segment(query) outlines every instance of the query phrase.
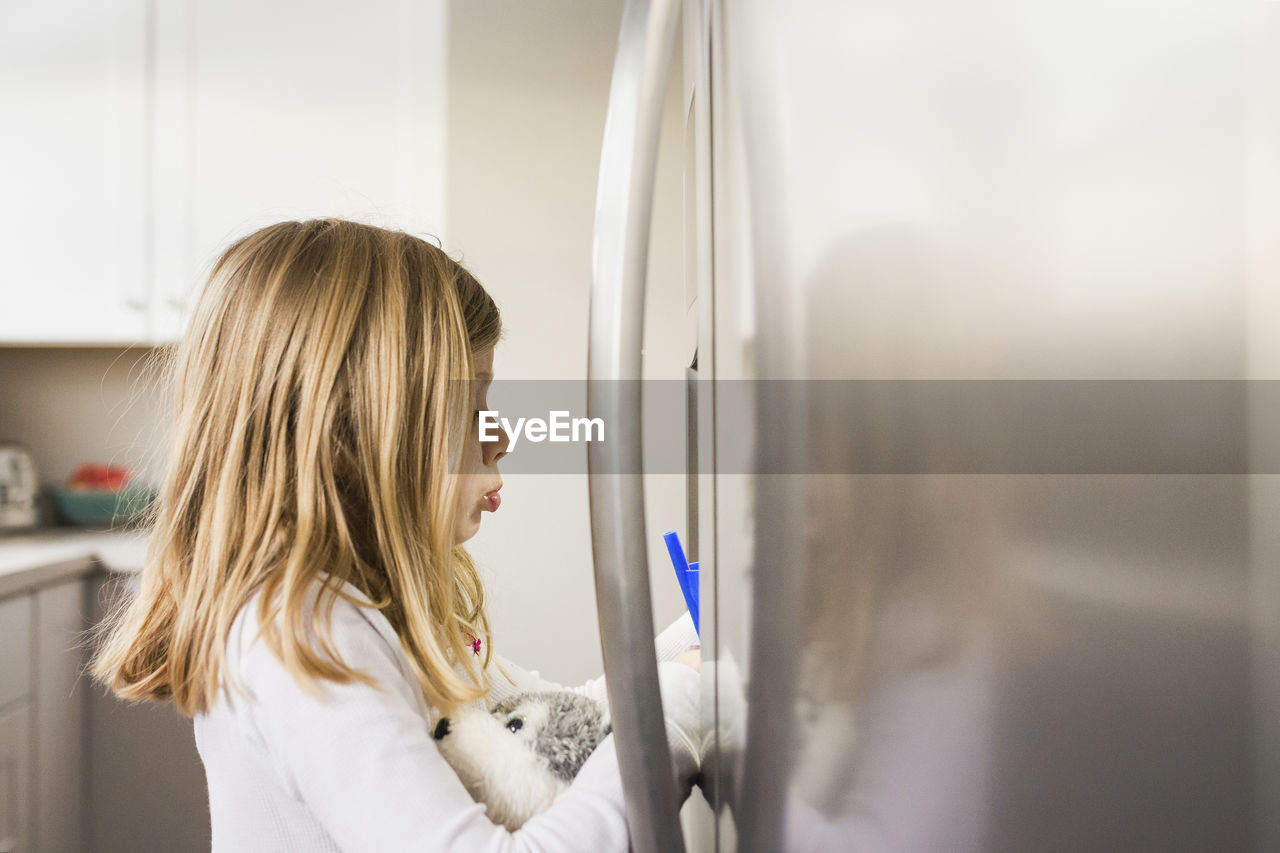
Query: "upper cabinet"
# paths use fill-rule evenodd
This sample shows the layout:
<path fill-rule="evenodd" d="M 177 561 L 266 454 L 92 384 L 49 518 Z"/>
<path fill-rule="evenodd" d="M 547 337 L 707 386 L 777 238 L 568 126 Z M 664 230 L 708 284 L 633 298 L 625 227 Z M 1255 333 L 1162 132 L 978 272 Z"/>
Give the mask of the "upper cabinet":
<path fill-rule="evenodd" d="M 303 3 L 296 0 L 191 0 L 185 3 L 156 3 L 155 85 L 156 127 L 154 263 L 156 292 L 154 327 L 160 340 L 178 336 L 193 294 L 220 250 L 235 238 L 265 224 L 284 219 L 341 216 L 441 237 L 444 210 L 445 0 L 374 0 L 357 4 L 327 0 Z"/>
<path fill-rule="evenodd" d="M 147 115 L 146 3 L 141 0 L 61 0 L 55 4 L 38 0 L 7 0 L 0 9 L 0 157 L 4 163 L 4 183 L 0 198 L 0 251 L 5 259 L 0 276 L 0 341 L 19 343 L 113 343 L 142 341 L 147 333 L 146 207 Z"/>
<path fill-rule="evenodd" d="M 222 247 L 256 227 L 284 219 L 335 216 L 352 218 L 444 239 L 445 0 L 374 0 L 359 4 L 289 0 L 203 0 L 60 4 L 22 0 L 5 6 L 2 61 L 11 84 L 0 90 L 4 126 L 0 149 L 10 163 L 30 163 L 17 186 L 0 197 L 5 245 L 10 249 L 0 343 L 172 342 L 180 336 L 196 290 Z"/>

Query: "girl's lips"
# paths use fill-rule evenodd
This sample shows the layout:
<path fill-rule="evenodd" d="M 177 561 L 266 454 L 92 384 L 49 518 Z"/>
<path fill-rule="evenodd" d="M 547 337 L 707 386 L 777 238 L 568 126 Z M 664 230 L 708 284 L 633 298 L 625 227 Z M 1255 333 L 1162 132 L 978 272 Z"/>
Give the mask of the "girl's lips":
<path fill-rule="evenodd" d="M 483 497 L 487 505 L 488 510 L 492 512 L 497 510 L 501 503 L 501 498 L 498 490 L 496 489 L 485 494 Z"/>

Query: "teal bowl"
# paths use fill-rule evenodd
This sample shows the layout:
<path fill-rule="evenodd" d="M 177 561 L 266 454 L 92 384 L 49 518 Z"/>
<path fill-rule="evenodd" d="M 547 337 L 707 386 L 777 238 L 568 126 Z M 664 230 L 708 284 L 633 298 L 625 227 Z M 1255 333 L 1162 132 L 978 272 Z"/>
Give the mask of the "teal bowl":
<path fill-rule="evenodd" d="M 111 527 L 128 525 L 139 520 L 154 501 L 157 492 L 153 489 L 142 487 L 126 487 L 118 491 L 54 488 L 54 501 L 64 522 L 78 526 Z"/>

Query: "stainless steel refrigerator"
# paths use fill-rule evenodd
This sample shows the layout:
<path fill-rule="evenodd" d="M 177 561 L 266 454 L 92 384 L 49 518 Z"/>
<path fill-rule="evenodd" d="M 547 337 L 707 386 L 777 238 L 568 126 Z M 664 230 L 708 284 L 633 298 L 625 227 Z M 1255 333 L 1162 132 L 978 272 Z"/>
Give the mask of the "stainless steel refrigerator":
<path fill-rule="evenodd" d="M 1280 367 L 1280 7 L 1277 2 L 824 2 L 820 0 L 629 0 L 623 15 L 605 134 L 596 216 L 589 377 L 592 412 L 619 427 L 618 441 L 590 448 L 592 526 L 605 661 L 635 850 L 642 851 L 1263 851 L 1280 850 L 1280 462 L 1276 447 Z M 660 109 L 673 56 L 683 58 L 685 262 L 692 358 L 685 416 L 691 559 L 699 560 L 707 747 L 700 786 L 711 808 L 682 830 L 670 777 L 653 660 L 643 503 L 643 388 L 639 382 L 645 266 Z"/>

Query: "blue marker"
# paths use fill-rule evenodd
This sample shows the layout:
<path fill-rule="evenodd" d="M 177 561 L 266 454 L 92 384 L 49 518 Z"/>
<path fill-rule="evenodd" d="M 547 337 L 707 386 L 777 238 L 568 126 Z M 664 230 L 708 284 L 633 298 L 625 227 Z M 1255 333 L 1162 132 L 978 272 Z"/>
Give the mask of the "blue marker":
<path fill-rule="evenodd" d="M 699 605 L 699 562 L 688 563 L 677 533 L 673 531 L 663 535 L 678 581 L 696 630 L 700 634 Z"/>

